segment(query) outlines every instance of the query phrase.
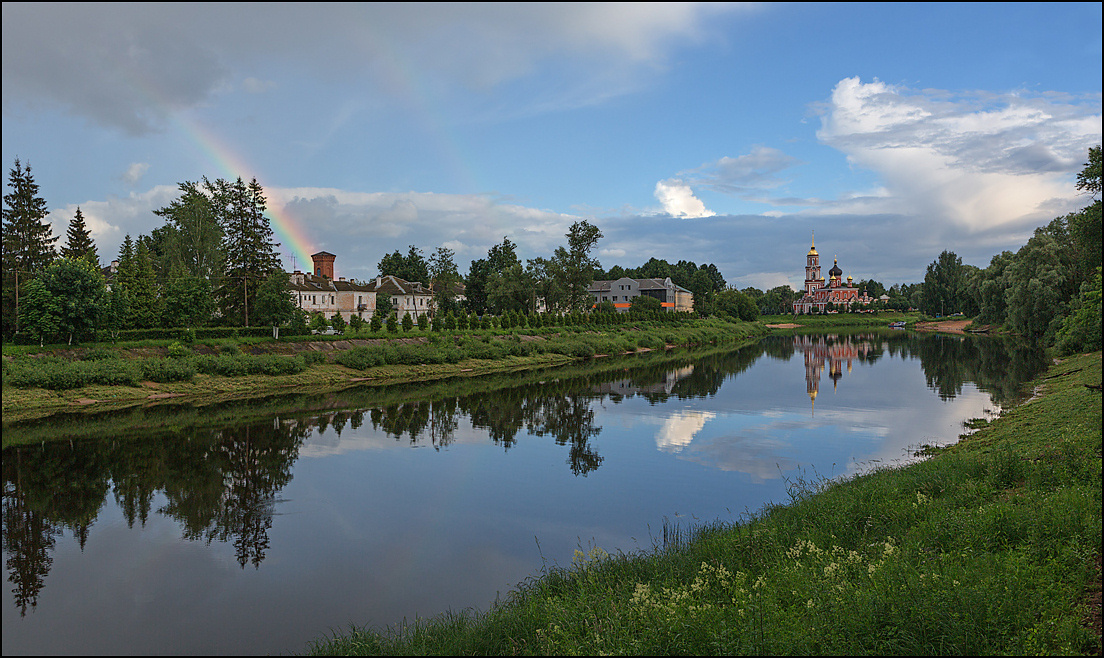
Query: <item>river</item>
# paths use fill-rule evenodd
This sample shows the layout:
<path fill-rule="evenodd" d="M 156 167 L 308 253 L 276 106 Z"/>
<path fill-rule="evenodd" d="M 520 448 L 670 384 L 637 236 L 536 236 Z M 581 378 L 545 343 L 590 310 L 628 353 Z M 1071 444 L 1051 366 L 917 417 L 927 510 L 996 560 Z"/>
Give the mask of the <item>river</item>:
<path fill-rule="evenodd" d="M 648 550 L 667 528 L 743 517 L 773 503 L 784 503 L 794 486 L 908 461 L 919 446 L 955 442 L 970 418 L 991 416 L 1022 394 L 1022 383 L 1045 367 L 1041 354 L 994 339 L 870 331 L 772 335 L 746 348 L 642 355 L 541 371 L 436 383 L 287 394 L 264 401 L 203 406 L 180 404 L 4 427 L 41 442 L 3 451 L 3 556 L 9 587 L 3 602 L 3 654 L 217 654 L 302 652 L 308 641 L 356 624 L 380 627 L 466 607 L 482 609 L 546 567 L 570 565 L 574 552 L 597 546 L 609 552 Z"/>

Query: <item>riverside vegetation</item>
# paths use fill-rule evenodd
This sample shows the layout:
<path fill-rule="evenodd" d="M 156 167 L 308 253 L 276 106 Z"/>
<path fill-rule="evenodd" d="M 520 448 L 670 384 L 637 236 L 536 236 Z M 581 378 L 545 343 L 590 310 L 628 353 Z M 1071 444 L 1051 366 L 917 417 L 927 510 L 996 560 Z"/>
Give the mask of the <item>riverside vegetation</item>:
<path fill-rule="evenodd" d="M 3 376 L 3 424 L 81 410 L 90 413 L 184 397 L 201 401 L 266 396 L 292 389 L 342 388 L 364 382 L 382 383 L 440 378 L 555 365 L 607 355 L 680 346 L 739 342 L 766 333 L 762 324 L 716 319 L 670 321 L 635 318 L 619 324 L 580 323 L 569 326 L 485 329 L 441 332 L 414 330 L 402 333 L 364 331 L 337 337 L 295 337 L 281 339 L 228 339 L 191 344 L 179 341 L 155 340 L 112 346 L 101 344 L 87 349 L 42 351 L 26 346 L 4 345 Z M 13 441 L 5 431 L 4 446 Z"/>
<path fill-rule="evenodd" d="M 839 483 L 816 480 L 790 482 L 790 504 L 771 506 L 737 523 L 716 523 L 692 528 L 668 527 L 651 552 L 610 554 L 596 546 L 578 550 L 573 565 L 547 567 L 485 612 L 463 610 L 384 629 L 354 628 L 310 644 L 313 654 L 421 655 L 512 654 L 881 654 L 1100 654 L 1101 440 L 1101 352 L 1092 352 L 1057 361 L 1035 384 L 1035 396 L 992 421 L 975 420 L 961 442 L 947 448 L 925 450 L 927 458 L 910 466 L 880 469 Z"/>

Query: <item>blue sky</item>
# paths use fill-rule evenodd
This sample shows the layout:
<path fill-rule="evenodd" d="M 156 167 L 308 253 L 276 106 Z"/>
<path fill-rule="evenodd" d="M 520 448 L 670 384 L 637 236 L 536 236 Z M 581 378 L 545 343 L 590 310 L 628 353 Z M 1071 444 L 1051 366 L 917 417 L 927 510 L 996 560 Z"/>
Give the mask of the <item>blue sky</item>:
<path fill-rule="evenodd" d="M 80 205 L 105 262 L 116 255 L 124 235 L 147 234 L 162 223 L 151 211 L 170 203 L 181 181 L 255 175 L 264 186 L 288 268 L 320 249 L 336 253 L 336 275 L 369 279 L 383 254 L 414 244 L 430 254 L 440 245 L 453 249 L 461 271 L 505 236 L 518 244 L 522 259 L 550 255 L 573 222 L 586 219 L 604 232 L 596 253 L 603 266 L 639 266 L 651 257 L 716 264 L 732 286 L 800 285 L 811 232 L 824 259 L 837 256 L 846 274 L 890 283 L 922 281 L 925 267 L 947 248 L 982 268 L 1001 250 L 1018 250 L 1036 227 L 1086 204 L 1073 185 L 1090 146 L 1101 143 L 1101 4 L 921 4 L 367 5 L 180 5 L 3 3 L 3 164 L 7 173 L 16 158 L 31 165 L 58 235 Z"/>

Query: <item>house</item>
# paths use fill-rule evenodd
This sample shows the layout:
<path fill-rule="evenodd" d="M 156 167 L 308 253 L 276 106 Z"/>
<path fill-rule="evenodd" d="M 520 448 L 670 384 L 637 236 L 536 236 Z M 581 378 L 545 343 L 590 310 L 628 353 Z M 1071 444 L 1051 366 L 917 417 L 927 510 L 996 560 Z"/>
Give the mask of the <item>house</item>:
<path fill-rule="evenodd" d="M 426 286 L 419 282 L 410 282 L 393 275 L 378 277 L 367 284 L 368 288 L 373 294 L 373 306 L 375 302 L 375 296 L 386 294 L 390 296 L 392 307 L 396 312 L 400 322 L 406 314 L 412 315 L 415 322 L 421 315 L 432 314 L 433 308 L 433 292 Z"/>
<path fill-rule="evenodd" d="M 673 283 L 670 277 L 663 279 L 635 279 L 624 277 L 617 280 L 592 281 L 588 291 L 592 295 L 594 307 L 603 302 L 612 302 L 619 312 L 627 311 L 631 306 L 633 298 L 644 295 L 656 298 L 666 311 L 689 311 L 693 309 L 693 296 L 690 291 Z"/>

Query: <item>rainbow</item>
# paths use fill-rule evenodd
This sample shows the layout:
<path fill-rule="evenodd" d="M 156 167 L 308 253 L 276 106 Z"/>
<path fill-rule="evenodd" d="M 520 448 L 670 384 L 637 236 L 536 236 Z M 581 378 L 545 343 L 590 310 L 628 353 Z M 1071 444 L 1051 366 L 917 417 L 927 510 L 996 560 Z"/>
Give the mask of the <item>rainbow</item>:
<path fill-rule="evenodd" d="M 178 114 L 174 114 L 172 120 L 189 140 L 201 150 L 204 154 L 220 171 L 219 175 L 233 182 L 239 177 L 248 182 L 255 177 L 264 188 L 265 184 L 262 176 L 256 173 L 256 168 L 248 166 L 223 140 L 218 139 L 212 132 L 201 127 L 198 123 L 186 119 Z M 284 261 L 284 268 L 290 270 L 287 260 L 290 256 L 295 268 L 305 268 L 310 272 L 311 254 L 316 252 L 315 244 L 302 228 L 301 223 L 283 205 L 273 204 L 268 206 L 267 213 L 273 221 L 271 225 L 279 243 L 281 256 Z"/>

